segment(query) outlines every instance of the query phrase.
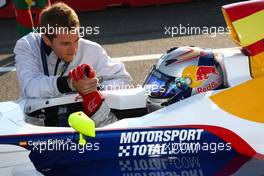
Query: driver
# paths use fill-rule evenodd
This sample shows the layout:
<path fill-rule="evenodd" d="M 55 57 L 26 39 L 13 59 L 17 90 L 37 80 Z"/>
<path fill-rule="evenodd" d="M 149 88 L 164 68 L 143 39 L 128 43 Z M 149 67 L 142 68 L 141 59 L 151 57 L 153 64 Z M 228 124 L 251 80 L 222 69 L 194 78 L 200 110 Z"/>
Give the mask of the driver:
<path fill-rule="evenodd" d="M 224 74 L 222 68 L 220 64 L 215 58 L 213 52 L 209 49 L 203 49 L 196 47 L 178 47 L 170 49 L 167 53 L 162 56 L 157 64 L 153 66 L 152 70 L 146 80 L 144 84 L 144 88 L 147 93 L 148 91 L 147 104 L 147 108 L 149 112 L 152 112 L 170 104 L 171 104 L 189 97 L 195 94 L 202 93 L 207 91 L 221 88 L 225 86 L 224 77 L 223 79 Z"/>
<path fill-rule="evenodd" d="M 77 14 L 70 7 L 65 4 L 60 2 L 52 5 L 43 10 L 40 16 L 40 33 L 32 32 L 17 41 L 14 50 L 18 80 L 20 85 L 20 93 L 23 98 L 49 98 L 61 96 L 70 92 L 77 91 L 83 95 L 91 93 L 97 90 L 98 85 L 105 87 L 108 85 L 125 85 L 131 83 L 131 77 L 125 69 L 124 65 L 120 62 L 110 59 L 105 50 L 98 44 L 94 42 L 80 38 L 80 23 Z M 75 80 L 68 76 L 71 70 L 78 69 L 76 68 L 83 64 L 89 64 L 96 71 L 96 76 L 92 78 L 87 78 Z M 99 105 L 101 108 L 97 109 L 98 113 L 93 115 L 97 126 L 103 126 L 117 120 L 114 116 L 108 117 L 110 110 L 104 103 Z"/>

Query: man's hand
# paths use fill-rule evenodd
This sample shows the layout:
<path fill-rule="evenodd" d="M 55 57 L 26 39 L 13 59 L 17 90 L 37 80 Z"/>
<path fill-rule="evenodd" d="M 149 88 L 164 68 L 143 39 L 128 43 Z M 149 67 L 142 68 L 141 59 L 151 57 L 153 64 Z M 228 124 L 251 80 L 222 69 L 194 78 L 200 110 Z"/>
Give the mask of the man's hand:
<path fill-rule="evenodd" d="M 72 81 L 72 85 L 76 90 L 82 94 L 85 94 L 83 95 L 96 91 L 98 86 L 99 86 L 98 79 L 96 77 L 92 78 L 88 78 L 84 77 L 86 78 L 81 79 L 77 81 L 76 82 L 73 78 L 71 81 Z"/>
<path fill-rule="evenodd" d="M 104 99 L 103 97 L 97 89 L 98 85 L 98 80 L 95 76 L 95 72 L 91 66 L 87 64 L 83 64 L 70 71 L 69 75 L 69 79 L 73 88 L 74 88 L 79 92 L 83 99 L 83 108 L 85 113 L 90 117 L 100 108 Z"/>
<path fill-rule="evenodd" d="M 91 93 L 97 90 L 98 85 L 99 87 L 99 82 L 97 78 L 95 76 L 95 72 L 91 66 L 87 64 L 83 64 L 76 67 L 76 68 L 70 71 L 69 76 L 69 81 L 68 83 L 73 91 L 75 88 L 75 90 L 84 95 Z"/>

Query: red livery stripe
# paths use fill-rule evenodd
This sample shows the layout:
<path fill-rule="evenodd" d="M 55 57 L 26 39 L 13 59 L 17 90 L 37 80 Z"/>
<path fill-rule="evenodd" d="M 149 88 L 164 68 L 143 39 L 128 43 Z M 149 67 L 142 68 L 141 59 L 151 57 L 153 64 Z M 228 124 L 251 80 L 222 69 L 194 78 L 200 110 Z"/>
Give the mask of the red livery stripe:
<path fill-rule="evenodd" d="M 245 47 L 245 49 L 250 56 L 254 56 L 264 51 L 264 40 L 261 40 L 257 42 L 252 44 L 252 45 Z"/>
<path fill-rule="evenodd" d="M 213 134 L 221 139 L 225 142 L 227 143 L 231 143 L 232 148 L 236 150 L 239 153 L 245 155 L 249 157 L 254 157 L 252 156 L 256 155 L 256 151 L 244 140 L 239 136 L 233 132 L 227 129 L 220 127 L 216 126 L 200 125 L 182 125 L 178 126 L 165 126 L 160 128 L 196 128 L 203 129 Z M 155 128 L 157 128 L 156 126 Z"/>
<path fill-rule="evenodd" d="M 264 9 L 264 1 L 262 0 L 251 0 L 253 1 L 249 1 L 232 4 L 223 6 L 223 8 L 227 13 L 228 14 L 231 21 L 232 22 L 246 17 L 259 11 Z"/>

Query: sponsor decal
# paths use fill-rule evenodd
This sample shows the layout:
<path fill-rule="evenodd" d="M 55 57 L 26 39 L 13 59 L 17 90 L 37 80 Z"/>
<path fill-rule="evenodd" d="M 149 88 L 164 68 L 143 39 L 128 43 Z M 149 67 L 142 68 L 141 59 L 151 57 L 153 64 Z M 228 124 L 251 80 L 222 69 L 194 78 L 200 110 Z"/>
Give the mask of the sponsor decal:
<path fill-rule="evenodd" d="M 179 143 L 191 141 L 199 141 L 201 137 L 203 130 L 203 129 L 185 129 L 181 130 L 165 130 L 147 131 L 125 132 L 121 133 L 120 140 L 120 144 L 119 150 L 118 157 L 121 157 L 126 156 L 124 157 L 133 156 L 144 156 L 163 155 L 172 154 L 173 151 L 172 148 L 175 141 L 179 141 Z"/>
<path fill-rule="evenodd" d="M 95 98 L 97 97 L 94 97 L 94 98 L 90 100 L 87 106 L 87 110 L 90 112 L 94 112 L 96 107 L 98 106 L 95 102 Z"/>
<path fill-rule="evenodd" d="M 27 146 L 28 145 L 27 141 L 20 141 L 19 144 L 21 146 Z"/>
<path fill-rule="evenodd" d="M 187 141 L 196 140 L 200 140 L 203 129 L 185 129 L 183 130 L 167 130 L 161 131 L 163 130 L 151 131 L 129 132 L 125 132 L 121 133 L 120 144 L 129 143 L 142 143 L 146 142 L 150 143 L 155 142 L 169 142 L 174 141 L 177 139 L 179 139 L 181 141 Z"/>
<path fill-rule="evenodd" d="M 206 92 L 215 88 L 219 85 L 218 84 L 217 82 L 212 82 L 207 85 L 209 86 L 203 87 L 199 87 L 197 88 L 197 92 L 200 93 Z"/>
<path fill-rule="evenodd" d="M 76 102 L 84 100 L 83 99 L 81 95 L 77 95 L 75 98 L 74 102 L 75 101 Z"/>
<path fill-rule="evenodd" d="M 218 151 L 231 150 L 231 143 L 217 142 L 219 143 L 213 142 L 209 143 L 201 141 L 202 135 L 204 131 L 203 129 L 183 129 L 179 130 L 166 130 L 146 131 L 122 132 L 120 136 L 120 144 L 119 148 L 118 157 L 145 156 L 158 156 L 162 155 L 183 154 L 197 153 L 200 151 L 208 151 L 211 153 L 215 153 Z"/>
<path fill-rule="evenodd" d="M 202 81 L 206 79 L 208 79 L 210 74 L 217 75 L 219 74 L 217 72 L 215 66 L 198 66 L 198 69 L 196 74 L 197 80 L 198 81 Z"/>

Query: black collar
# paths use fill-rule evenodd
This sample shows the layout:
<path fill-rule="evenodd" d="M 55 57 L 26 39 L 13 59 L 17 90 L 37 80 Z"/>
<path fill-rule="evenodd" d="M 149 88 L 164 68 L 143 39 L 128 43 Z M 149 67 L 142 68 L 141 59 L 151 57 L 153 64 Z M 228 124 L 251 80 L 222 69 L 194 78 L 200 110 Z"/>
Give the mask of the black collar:
<path fill-rule="evenodd" d="M 52 50 L 52 48 L 47 45 L 46 44 L 43 40 L 44 48 L 45 52 L 47 55 L 48 56 L 51 54 Z"/>

